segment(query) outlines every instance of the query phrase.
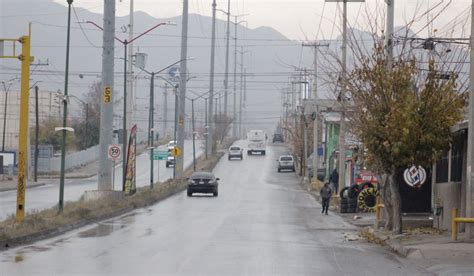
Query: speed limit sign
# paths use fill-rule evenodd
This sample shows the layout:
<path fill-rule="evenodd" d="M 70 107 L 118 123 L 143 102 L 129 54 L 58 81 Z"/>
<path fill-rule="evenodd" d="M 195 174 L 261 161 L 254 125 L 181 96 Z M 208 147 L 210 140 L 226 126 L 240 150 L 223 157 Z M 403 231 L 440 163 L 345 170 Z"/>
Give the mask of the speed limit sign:
<path fill-rule="evenodd" d="M 111 144 L 113 145 L 109 145 L 108 150 L 108 158 L 115 161 L 116 160 L 120 159 L 122 153 L 121 152 L 121 148 L 120 146 L 116 144 Z"/>

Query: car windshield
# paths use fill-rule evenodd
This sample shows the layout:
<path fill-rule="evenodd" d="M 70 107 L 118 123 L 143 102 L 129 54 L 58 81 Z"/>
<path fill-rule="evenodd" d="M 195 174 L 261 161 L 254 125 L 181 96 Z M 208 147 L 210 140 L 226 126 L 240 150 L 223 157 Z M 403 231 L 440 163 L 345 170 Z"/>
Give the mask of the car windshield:
<path fill-rule="evenodd" d="M 240 148 L 238 147 L 231 147 L 230 150 L 240 150 Z"/>
<path fill-rule="evenodd" d="M 280 156 L 280 161 L 293 161 L 293 157 L 289 156 L 282 156 L 281 158 Z"/>
<path fill-rule="evenodd" d="M 214 175 L 210 173 L 206 172 L 197 172 L 192 174 L 191 179 L 195 180 L 198 179 L 205 179 L 210 180 L 214 179 Z"/>

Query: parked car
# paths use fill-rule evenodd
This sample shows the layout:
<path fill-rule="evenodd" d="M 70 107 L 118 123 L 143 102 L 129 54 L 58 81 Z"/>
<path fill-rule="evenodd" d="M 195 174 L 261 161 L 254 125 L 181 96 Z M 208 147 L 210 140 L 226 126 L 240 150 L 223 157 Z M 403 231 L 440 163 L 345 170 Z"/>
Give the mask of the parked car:
<path fill-rule="evenodd" d="M 193 193 L 212 193 L 214 197 L 218 197 L 218 184 L 219 178 L 216 178 L 212 173 L 208 172 L 194 172 L 188 180 L 187 191 L 187 196 L 192 196 Z"/>
<path fill-rule="evenodd" d="M 231 158 L 240 158 L 240 160 L 243 160 L 243 149 L 241 147 L 237 146 L 231 146 L 228 150 L 228 160 L 231 160 Z"/>
<path fill-rule="evenodd" d="M 273 139 L 272 141 L 273 143 L 278 142 L 279 142 L 283 143 L 284 141 L 283 135 L 281 134 L 277 134 L 279 133 L 273 135 Z"/>
<path fill-rule="evenodd" d="M 289 155 L 282 155 L 278 158 L 277 163 L 278 161 L 278 172 L 280 172 L 283 170 L 290 170 L 294 172 L 295 172 L 295 164 L 293 156 Z"/>
<path fill-rule="evenodd" d="M 175 157 L 171 155 L 169 155 L 166 160 L 166 168 L 170 168 L 168 167 L 173 166 L 174 168 L 175 162 Z"/>

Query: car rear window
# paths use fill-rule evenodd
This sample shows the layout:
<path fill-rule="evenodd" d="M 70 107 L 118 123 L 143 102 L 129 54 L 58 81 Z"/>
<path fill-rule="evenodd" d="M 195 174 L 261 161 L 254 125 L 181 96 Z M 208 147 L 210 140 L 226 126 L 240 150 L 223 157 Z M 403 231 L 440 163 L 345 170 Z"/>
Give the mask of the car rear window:
<path fill-rule="evenodd" d="M 293 161 L 293 158 L 290 156 L 282 156 L 284 157 L 280 157 L 280 161 Z"/>
<path fill-rule="evenodd" d="M 230 150 L 240 150 L 240 148 L 238 147 L 231 147 Z"/>

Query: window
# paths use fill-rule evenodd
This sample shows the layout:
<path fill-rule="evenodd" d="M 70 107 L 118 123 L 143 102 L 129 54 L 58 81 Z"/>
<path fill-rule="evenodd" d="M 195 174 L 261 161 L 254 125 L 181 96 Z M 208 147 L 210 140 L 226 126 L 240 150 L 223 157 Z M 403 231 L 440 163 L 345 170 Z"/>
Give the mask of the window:
<path fill-rule="evenodd" d="M 436 183 L 441 183 L 448 182 L 448 154 L 449 152 L 448 151 L 444 151 L 440 160 L 437 161 L 436 166 Z"/>

